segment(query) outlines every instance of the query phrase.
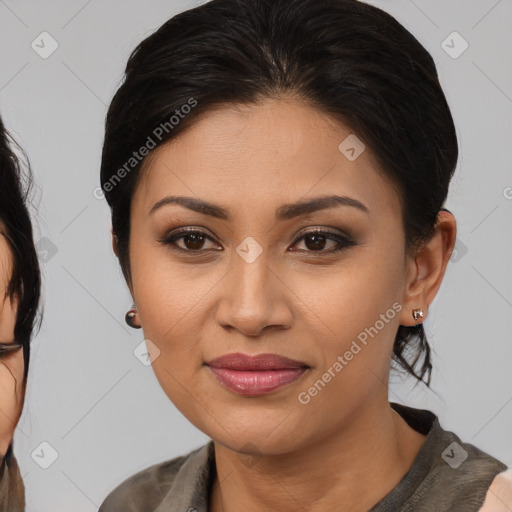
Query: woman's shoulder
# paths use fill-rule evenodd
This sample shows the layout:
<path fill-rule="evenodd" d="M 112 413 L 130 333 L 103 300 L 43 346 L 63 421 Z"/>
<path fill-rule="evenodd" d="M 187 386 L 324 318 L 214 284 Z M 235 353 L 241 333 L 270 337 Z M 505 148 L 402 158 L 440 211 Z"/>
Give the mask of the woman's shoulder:
<path fill-rule="evenodd" d="M 469 442 L 452 431 L 443 427 L 435 414 L 430 411 L 401 406 L 396 409 L 412 427 L 426 435 L 426 439 L 410 469 L 399 484 L 382 500 L 373 508 L 371 512 L 383 512 L 391 510 L 422 512 L 455 511 L 460 512 L 512 512 L 512 471 L 507 464 Z M 499 502 L 502 508 L 496 507 Z"/>
<path fill-rule="evenodd" d="M 431 447 L 429 470 L 426 477 L 421 484 L 418 492 L 414 494 L 414 498 L 421 498 L 422 491 L 425 493 L 421 502 L 433 505 L 429 510 L 450 510 L 492 512 L 510 512 L 512 503 L 512 482 L 510 478 L 511 472 L 509 467 L 502 461 L 462 438 L 451 431 L 438 427 L 438 437 Z M 496 499 L 501 500 L 503 508 L 496 508 Z M 417 510 L 424 510 L 418 506 Z"/>
<path fill-rule="evenodd" d="M 154 464 L 134 474 L 123 481 L 107 495 L 100 507 L 98 512 L 153 512 L 169 492 L 180 469 L 196 456 L 206 453 L 210 442 L 188 453 L 160 463 Z"/>
<path fill-rule="evenodd" d="M 173 482 L 176 474 L 189 455 L 188 454 L 163 462 L 152 465 L 138 472 L 127 478 L 111 491 L 105 499 L 100 507 L 99 512 L 114 512 L 127 511 L 134 512 L 153 511 L 155 507 L 159 504 L 159 498 L 166 494 Z"/>

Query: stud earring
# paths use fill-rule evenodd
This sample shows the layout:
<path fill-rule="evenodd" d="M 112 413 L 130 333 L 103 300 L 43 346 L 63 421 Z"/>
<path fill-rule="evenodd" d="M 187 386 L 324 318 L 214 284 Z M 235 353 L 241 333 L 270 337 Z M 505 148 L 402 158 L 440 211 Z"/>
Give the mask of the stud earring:
<path fill-rule="evenodd" d="M 413 317 L 416 322 L 416 325 L 419 325 L 417 321 L 419 317 L 420 318 L 423 318 L 424 316 L 423 311 L 420 309 L 414 309 L 412 312 Z"/>
<path fill-rule="evenodd" d="M 137 315 L 137 310 L 135 305 L 133 305 L 131 309 L 126 313 L 125 317 L 125 321 L 129 327 L 136 329 L 140 329 L 142 325 L 139 325 L 135 324 L 134 320 L 136 315 Z"/>

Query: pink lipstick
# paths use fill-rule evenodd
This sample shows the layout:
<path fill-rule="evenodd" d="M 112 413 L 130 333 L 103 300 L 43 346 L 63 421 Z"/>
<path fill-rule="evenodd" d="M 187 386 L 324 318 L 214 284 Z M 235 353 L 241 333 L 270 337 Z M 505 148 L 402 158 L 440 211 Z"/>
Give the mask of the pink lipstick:
<path fill-rule="evenodd" d="M 299 379 L 310 367 L 305 363 L 274 354 L 260 354 L 256 356 L 252 356 L 240 353 L 233 353 L 217 358 L 206 363 L 218 381 L 227 388 L 239 394 L 246 396 L 256 396 L 270 393 L 287 385 Z"/>

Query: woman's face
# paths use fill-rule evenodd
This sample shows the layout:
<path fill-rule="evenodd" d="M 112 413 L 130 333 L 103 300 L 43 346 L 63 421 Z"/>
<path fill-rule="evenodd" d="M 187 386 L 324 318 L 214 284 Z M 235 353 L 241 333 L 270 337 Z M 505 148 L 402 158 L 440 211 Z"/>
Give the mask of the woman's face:
<path fill-rule="evenodd" d="M 0 456 L 5 454 L 12 440 L 15 428 L 22 411 L 24 394 L 23 384 L 24 362 L 23 348 L 0 358 Z M 0 342 L 7 345 L 15 342 L 14 337 L 14 330 L 16 319 L 16 302 L 5 296 L 12 273 L 12 254 L 6 238 L 4 237 L 5 229 L 4 224 L 0 219 Z"/>
<path fill-rule="evenodd" d="M 370 152 L 355 145 L 348 130 L 314 109 L 290 99 L 270 99 L 256 106 L 225 108 L 210 113 L 177 138 L 156 150 L 147 162 L 147 170 L 134 195 L 132 204 L 130 250 L 133 294 L 158 380 L 170 399 L 194 425 L 216 441 L 236 451 L 257 450 L 261 453 L 283 453 L 311 444 L 349 425 L 362 408 L 387 406 L 387 382 L 394 338 L 399 325 L 414 325 L 407 291 L 412 275 L 404 251 L 404 238 L 399 197 L 390 183 L 378 173 Z M 252 355 L 272 352 L 307 364 L 308 368 L 299 378 L 271 393 L 247 396 L 223 386 L 205 363 L 220 356 L 237 352 Z M 223 219 L 170 203 L 151 209 L 168 196 L 184 196 L 226 209 L 230 218 Z M 345 196 L 363 206 L 344 204 L 295 214 L 282 206 L 331 195 Z M 166 245 L 159 240 L 186 227 L 203 232 L 208 238 L 184 236 Z M 320 239 L 302 232 L 317 229 L 332 234 Z"/>

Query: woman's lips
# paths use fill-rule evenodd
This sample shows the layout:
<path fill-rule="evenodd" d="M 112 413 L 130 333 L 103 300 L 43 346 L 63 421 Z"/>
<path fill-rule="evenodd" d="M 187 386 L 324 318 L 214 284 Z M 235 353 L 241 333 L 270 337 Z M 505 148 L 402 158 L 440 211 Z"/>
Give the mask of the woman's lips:
<path fill-rule="evenodd" d="M 245 396 L 252 396 L 270 393 L 300 378 L 307 370 L 307 368 L 281 369 L 279 370 L 236 370 L 224 368 L 218 368 L 209 366 L 209 368 L 218 380 L 229 389 Z"/>
<path fill-rule="evenodd" d="M 239 353 L 232 353 L 217 358 L 206 363 L 210 370 L 221 384 L 235 392 L 247 396 L 253 396 L 270 393 L 287 385 L 299 379 L 309 368 L 305 363 L 274 354 L 260 354 L 255 356 Z"/>

